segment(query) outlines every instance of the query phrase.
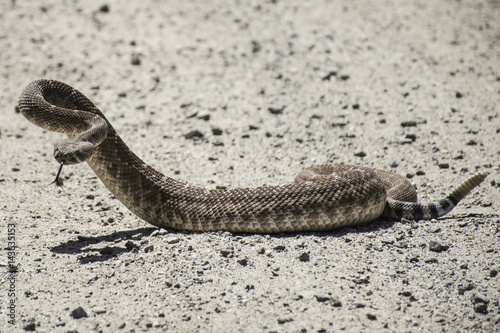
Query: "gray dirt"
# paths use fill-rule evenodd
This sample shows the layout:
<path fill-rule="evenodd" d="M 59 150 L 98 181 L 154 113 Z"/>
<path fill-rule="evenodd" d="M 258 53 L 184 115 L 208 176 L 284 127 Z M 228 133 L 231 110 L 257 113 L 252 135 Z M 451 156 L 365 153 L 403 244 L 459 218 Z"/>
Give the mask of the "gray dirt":
<path fill-rule="evenodd" d="M 200 1 L 185 1 L 16 0 L 0 2 L 0 332 L 158 332 L 166 330 L 184 332 L 374 332 L 500 332 L 500 118 L 500 2 L 492 0 L 432 1 Z M 19 94 L 30 81 L 41 77 L 61 80 L 84 92 L 103 111 L 125 141 L 144 160 L 167 175 L 199 186 L 228 188 L 289 183 L 302 168 L 316 164 L 343 162 L 387 169 L 407 176 L 417 186 L 421 201 L 439 199 L 478 169 L 491 172 L 487 180 L 446 217 L 435 221 L 383 221 L 330 232 L 282 235 L 262 235 L 219 233 L 191 233 L 157 230 L 134 216 L 109 193 L 85 164 L 68 167 L 63 171 L 64 189 L 49 185 L 58 167 L 52 156 L 53 144 L 62 136 L 31 125 L 15 108 Z M 8 237 L 14 236 L 17 248 L 10 252 Z M 13 325 L 8 306 L 15 303 Z"/>

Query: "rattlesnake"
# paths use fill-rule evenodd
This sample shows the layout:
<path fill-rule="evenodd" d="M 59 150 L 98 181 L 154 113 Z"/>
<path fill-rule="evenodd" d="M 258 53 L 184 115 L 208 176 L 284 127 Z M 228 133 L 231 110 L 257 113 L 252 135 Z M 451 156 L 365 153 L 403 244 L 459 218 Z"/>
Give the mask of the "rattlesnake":
<path fill-rule="evenodd" d="M 33 123 L 48 130 L 66 133 L 70 139 L 61 140 L 55 145 L 54 158 L 61 163 L 72 164 L 86 161 L 109 190 L 127 207 L 139 217 L 156 226 L 181 230 L 204 231 L 226 230 L 233 232 L 269 233 L 326 230 L 369 222 L 380 217 L 415 220 L 436 218 L 444 215 L 453 209 L 462 198 L 485 179 L 487 172 L 479 172 L 465 181 L 443 200 L 427 204 L 418 204 L 415 190 L 407 179 L 394 173 L 360 166 L 342 165 L 321 165 L 308 168 L 299 173 L 293 184 L 252 188 L 220 189 L 206 189 L 189 185 L 165 176 L 145 163 L 128 148 L 102 113 L 88 98 L 70 86 L 54 80 L 38 80 L 29 84 L 22 93 L 19 100 L 19 107 L 22 114 Z"/>

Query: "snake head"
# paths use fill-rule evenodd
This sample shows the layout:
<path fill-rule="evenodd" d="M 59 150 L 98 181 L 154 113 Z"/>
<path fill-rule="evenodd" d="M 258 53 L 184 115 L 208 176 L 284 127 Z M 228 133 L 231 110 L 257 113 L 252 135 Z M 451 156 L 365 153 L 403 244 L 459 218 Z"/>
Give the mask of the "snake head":
<path fill-rule="evenodd" d="M 87 141 L 74 141 L 70 139 L 65 139 L 57 142 L 54 148 L 53 156 L 59 163 L 63 162 L 67 165 L 76 164 L 84 162 L 92 156 L 94 150 L 94 146 L 91 142 Z"/>

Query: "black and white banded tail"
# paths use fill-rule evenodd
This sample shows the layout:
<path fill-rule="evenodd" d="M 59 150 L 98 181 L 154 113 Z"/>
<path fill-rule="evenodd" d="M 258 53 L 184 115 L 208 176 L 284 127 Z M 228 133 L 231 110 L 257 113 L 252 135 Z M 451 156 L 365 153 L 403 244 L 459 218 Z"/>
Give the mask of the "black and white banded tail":
<path fill-rule="evenodd" d="M 461 184 L 444 199 L 426 204 L 400 201 L 388 198 L 386 207 L 383 216 L 399 219 L 404 218 L 410 220 L 428 220 L 440 217 L 450 212 L 470 191 L 481 183 L 485 179 L 488 174 L 487 172 L 479 172 L 468 179 Z"/>

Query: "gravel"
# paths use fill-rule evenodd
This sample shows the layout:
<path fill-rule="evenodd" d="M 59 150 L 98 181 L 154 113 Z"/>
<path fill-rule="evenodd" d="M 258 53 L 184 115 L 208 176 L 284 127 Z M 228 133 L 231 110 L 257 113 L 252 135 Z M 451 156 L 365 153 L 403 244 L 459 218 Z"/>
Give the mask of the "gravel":
<path fill-rule="evenodd" d="M 56 2 L 0 1 L 0 87 L 0 221 L 1 270 L 16 277 L 16 326 L 9 326 L 4 315 L 0 325 L 4 331 L 77 332 L 215 332 L 236 331 L 259 332 L 496 332 L 500 323 L 499 225 L 500 179 L 499 129 L 500 82 L 498 5 L 493 1 L 439 1 L 394 3 L 386 1 L 217 1 L 210 5 L 200 0 L 124 2 L 119 6 L 95 0 Z M 64 166 L 62 189 L 52 185 L 58 165 L 52 158 L 53 144 L 65 136 L 35 127 L 14 110 L 20 91 L 35 78 L 52 78 L 67 82 L 87 95 L 103 112 L 127 144 L 142 159 L 167 176 L 210 189 L 286 184 L 303 168 L 314 164 L 341 163 L 364 165 L 408 175 L 423 202 L 442 199 L 460 182 L 480 169 L 490 172 L 487 180 L 446 217 L 432 221 L 382 221 L 321 233 L 262 235 L 181 232 L 153 227 L 130 213 L 103 185 L 87 165 Z M 15 223 L 17 247 L 14 272 L 9 272 L 6 245 L 8 225 Z M 5 310 L 9 299 L 4 282 L 0 307 Z"/>

